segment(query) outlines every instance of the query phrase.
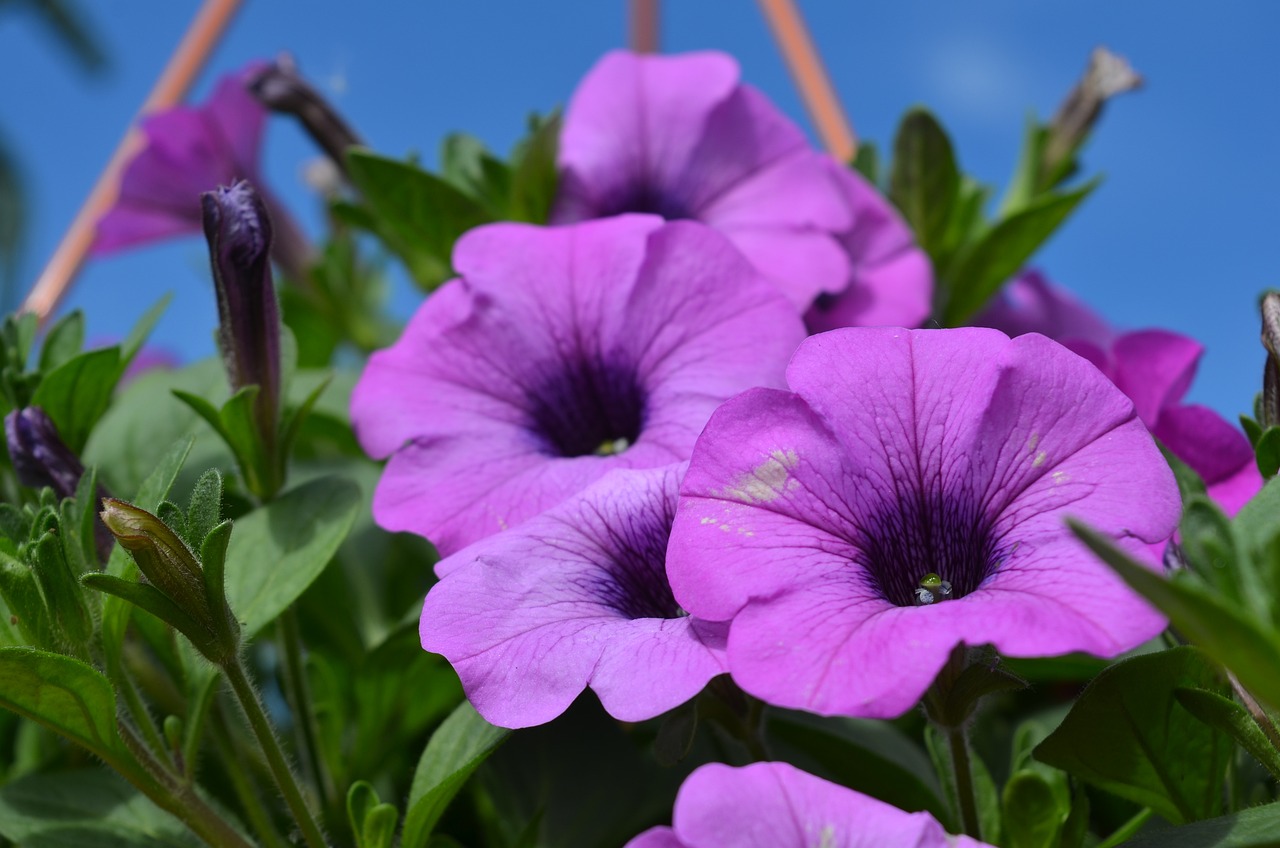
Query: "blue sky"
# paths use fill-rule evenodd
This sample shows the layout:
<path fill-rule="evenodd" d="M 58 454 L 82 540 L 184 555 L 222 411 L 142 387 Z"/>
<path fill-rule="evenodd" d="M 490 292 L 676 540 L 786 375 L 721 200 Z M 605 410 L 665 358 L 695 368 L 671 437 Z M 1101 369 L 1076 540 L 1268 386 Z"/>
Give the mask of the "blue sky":
<path fill-rule="evenodd" d="M 1003 185 L 1012 167 L 1027 113 L 1051 114 L 1097 43 L 1124 55 L 1148 78 L 1147 89 L 1113 103 L 1084 159 L 1089 173 L 1104 172 L 1107 180 L 1038 258 L 1047 274 L 1122 327 L 1164 327 L 1195 336 L 1209 348 L 1190 396 L 1233 418 L 1251 404 L 1262 366 L 1255 301 L 1262 288 L 1279 284 L 1277 248 L 1280 229 L 1280 100 L 1274 93 L 1280 62 L 1274 43 L 1280 4 L 1250 0 L 1215 6 L 1136 0 L 964 0 L 900 0 L 894 3 L 807 0 L 801 4 L 860 137 L 886 143 L 903 111 L 916 103 L 931 107 L 951 132 L 963 167 L 981 179 Z M 193 95 L 200 99 L 219 74 L 287 49 L 375 148 L 392 155 L 419 151 L 430 164 L 445 132 L 464 129 L 504 152 L 518 136 L 528 113 L 561 105 L 599 54 L 625 42 L 625 0 L 491 0 L 485 3 L 395 0 L 361 4 L 331 0 L 248 0 Z M 190 0 L 119 0 L 106 4 L 82 2 L 85 18 L 97 29 L 111 61 L 106 73 L 92 78 L 79 71 L 34 20 L 12 13 L 0 18 L 0 78 L 9 81 L 0 114 L 0 131 L 21 160 L 32 205 L 22 277 L 34 280 L 198 6 Z M 202 242 L 193 238 L 91 262 L 69 302 L 88 311 L 91 334 L 119 336 L 165 290 L 177 295 L 154 339 L 191 359 L 211 352 L 215 313 Z M 663 14 L 664 50 L 723 49 L 739 58 L 745 79 L 762 89 L 807 129 L 808 121 L 755 3 L 744 0 L 665 0 Z M 276 119 L 268 129 L 265 172 L 313 232 L 319 217 L 300 173 L 315 151 L 290 122 Z"/>

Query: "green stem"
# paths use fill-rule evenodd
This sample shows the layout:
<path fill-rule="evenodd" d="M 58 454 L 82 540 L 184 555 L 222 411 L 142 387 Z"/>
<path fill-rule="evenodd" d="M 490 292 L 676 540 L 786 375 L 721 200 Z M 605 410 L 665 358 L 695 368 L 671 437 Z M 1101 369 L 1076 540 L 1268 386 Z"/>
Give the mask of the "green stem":
<path fill-rule="evenodd" d="M 140 730 L 150 751 L 160 757 L 164 767 L 170 771 L 175 767 L 168 746 L 154 721 L 131 677 L 119 661 L 107 663 L 107 671 L 117 690 L 124 698 L 130 715 Z"/>
<path fill-rule="evenodd" d="M 216 705 L 212 710 L 223 768 L 239 801 L 248 823 L 267 848 L 289 848 L 287 844 L 277 831 L 269 813 L 262 802 L 261 796 L 248 773 L 247 762 L 251 757 L 228 728 Z"/>
<path fill-rule="evenodd" d="M 1275 749 L 1280 752 L 1280 732 L 1266 711 L 1245 687 L 1241 684 L 1234 674 L 1229 674 L 1229 680 L 1236 694 L 1257 725 Z"/>
<path fill-rule="evenodd" d="M 309 848 L 325 848 L 326 842 L 316 818 L 308 807 L 295 777 L 288 763 L 256 690 L 247 675 L 240 657 L 236 656 L 224 666 L 223 670 L 259 744 L 266 758 L 268 766 Z"/>
<path fill-rule="evenodd" d="M 1146 822 L 1154 814 L 1150 808 L 1145 808 L 1123 824 L 1095 848 L 1114 848 L 1129 840 Z"/>
<path fill-rule="evenodd" d="M 950 748 L 955 780 L 955 785 L 962 826 L 964 833 L 981 841 L 981 829 L 979 817 L 968 742 L 963 727 L 945 729 Z"/>
<path fill-rule="evenodd" d="M 249 842 L 199 796 L 194 787 L 181 781 L 155 757 L 127 722 L 118 721 L 117 725 L 122 739 L 129 750 L 144 767 L 144 771 L 117 769 L 132 785 L 162 808 L 174 815 L 208 844 L 230 848 L 254 848 Z"/>
<path fill-rule="evenodd" d="M 296 608 L 290 607 L 281 615 L 278 624 L 283 657 L 282 670 L 282 688 L 293 712 L 304 773 L 308 774 L 318 793 L 321 809 L 329 810 L 337 793 L 333 779 L 319 745 L 319 732 L 316 725 L 311 696 L 305 670 L 302 641 Z"/>

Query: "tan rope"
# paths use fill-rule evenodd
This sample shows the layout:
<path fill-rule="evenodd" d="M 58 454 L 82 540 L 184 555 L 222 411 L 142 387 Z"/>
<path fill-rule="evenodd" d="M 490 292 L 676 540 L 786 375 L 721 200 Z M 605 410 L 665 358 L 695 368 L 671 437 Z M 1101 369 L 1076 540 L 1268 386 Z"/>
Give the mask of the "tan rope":
<path fill-rule="evenodd" d="M 857 141 L 852 128 L 835 92 L 814 44 L 794 0 L 758 0 L 766 18 L 825 147 L 836 158 L 845 162 L 851 161 L 856 152 Z"/>
<path fill-rule="evenodd" d="M 144 140 L 135 120 L 129 127 L 21 308 L 36 314 L 42 322 L 55 310 L 76 277 L 93 242 L 97 221 L 107 212 L 118 197 L 122 172 L 130 160 L 142 146 Z M 182 101 L 221 38 L 242 0 L 206 0 L 138 113 L 138 117 L 173 106 Z"/>

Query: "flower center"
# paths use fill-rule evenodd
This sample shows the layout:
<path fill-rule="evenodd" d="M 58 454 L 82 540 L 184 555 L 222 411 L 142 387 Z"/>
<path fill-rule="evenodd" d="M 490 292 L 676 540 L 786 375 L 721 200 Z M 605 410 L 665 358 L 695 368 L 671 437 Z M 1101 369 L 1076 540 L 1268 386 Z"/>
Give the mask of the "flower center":
<path fill-rule="evenodd" d="M 595 454 L 605 456 L 623 452 L 639 438 L 644 423 L 645 395 L 632 366 L 584 358 L 568 362 L 529 394 L 529 427 L 545 442 L 548 454 L 564 457 L 575 457 Z"/>
<path fill-rule="evenodd" d="M 1001 557 L 1000 551 L 987 523 L 971 498 L 929 494 L 919 494 L 904 499 L 877 513 L 872 521 L 865 525 L 858 543 L 860 554 L 855 561 L 863 567 L 866 578 L 881 597 L 897 606 L 927 605 L 963 597 L 976 589 L 995 569 Z"/>
<path fill-rule="evenodd" d="M 625 519 L 611 523 L 608 539 L 601 539 L 601 548 L 607 552 L 602 563 L 603 571 L 594 590 L 605 603 L 627 619 L 656 618 L 677 618 L 687 615 L 674 598 L 665 569 L 666 552 L 674 516 L 674 503 L 664 497 L 662 506 L 618 517 Z"/>
<path fill-rule="evenodd" d="M 639 182 L 628 191 L 620 194 L 605 205 L 599 216 L 602 217 L 631 213 L 656 214 L 667 220 L 696 219 L 683 200 L 664 193 L 643 182 Z"/>

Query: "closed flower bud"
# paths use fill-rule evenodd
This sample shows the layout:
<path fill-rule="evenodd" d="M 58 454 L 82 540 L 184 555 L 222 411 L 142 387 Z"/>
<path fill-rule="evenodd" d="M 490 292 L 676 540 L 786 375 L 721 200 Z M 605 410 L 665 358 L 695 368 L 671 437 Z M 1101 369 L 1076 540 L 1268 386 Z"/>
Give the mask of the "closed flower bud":
<path fill-rule="evenodd" d="M 1070 159 L 1087 138 L 1100 117 L 1106 101 L 1118 95 L 1142 87 L 1143 79 L 1125 59 L 1100 46 L 1092 52 L 1084 75 L 1062 103 L 1050 124 L 1046 146 L 1044 151 L 1042 174 L 1053 174 L 1066 160 Z"/>
<path fill-rule="evenodd" d="M 1267 358 L 1264 367 L 1264 383 L 1261 410 L 1263 428 L 1280 425 L 1280 292 L 1270 291 L 1264 297 L 1261 304 L 1262 326 L 1261 338 L 1264 347 L 1267 351 Z"/>
<path fill-rule="evenodd" d="M 62 441 L 55 425 L 45 412 L 37 406 L 11 411 L 5 418 L 5 434 L 9 453 L 19 481 L 25 486 L 32 488 L 51 487 L 59 499 L 72 497 L 85 469 L 80 460 Z"/>
<path fill-rule="evenodd" d="M 265 106 L 275 112 L 294 115 L 315 142 L 345 174 L 347 148 L 362 145 L 361 139 L 325 98 L 300 76 L 291 57 L 286 54 L 270 65 L 255 74 L 248 83 L 249 91 Z"/>
<path fill-rule="evenodd" d="M 257 400 L 257 415 L 263 439 L 273 440 L 280 407 L 280 321 L 269 261 L 272 227 L 265 205 L 255 190 L 245 181 L 202 194 L 204 230 L 208 241 L 217 296 L 220 325 L 218 341 L 233 391 L 255 384 L 261 389 Z"/>
<path fill-rule="evenodd" d="M 155 515 L 131 504 L 112 498 L 104 500 L 101 516 L 106 526 L 125 549 L 131 554 L 147 581 L 157 589 L 211 635 L 217 632 L 207 595 L 202 569 L 195 556 L 175 533 Z"/>

